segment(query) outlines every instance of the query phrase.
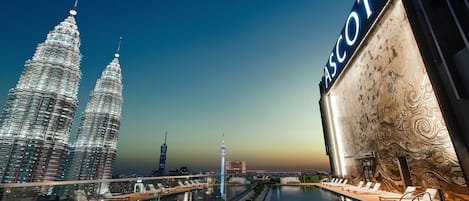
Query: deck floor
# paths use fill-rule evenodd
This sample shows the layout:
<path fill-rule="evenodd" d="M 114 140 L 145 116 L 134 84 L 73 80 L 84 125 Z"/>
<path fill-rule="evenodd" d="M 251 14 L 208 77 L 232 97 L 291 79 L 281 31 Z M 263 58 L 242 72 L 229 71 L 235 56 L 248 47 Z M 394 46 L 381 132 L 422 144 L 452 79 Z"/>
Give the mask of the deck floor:
<path fill-rule="evenodd" d="M 332 187 L 324 185 L 319 183 L 315 183 L 314 185 L 331 191 L 335 192 L 339 194 L 345 195 L 352 198 L 359 200 L 366 201 L 379 201 L 379 197 L 383 195 L 400 195 L 398 194 L 384 191 L 380 191 L 380 194 L 365 194 L 349 192 L 341 189 L 343 188 L 341 187 Z"/>

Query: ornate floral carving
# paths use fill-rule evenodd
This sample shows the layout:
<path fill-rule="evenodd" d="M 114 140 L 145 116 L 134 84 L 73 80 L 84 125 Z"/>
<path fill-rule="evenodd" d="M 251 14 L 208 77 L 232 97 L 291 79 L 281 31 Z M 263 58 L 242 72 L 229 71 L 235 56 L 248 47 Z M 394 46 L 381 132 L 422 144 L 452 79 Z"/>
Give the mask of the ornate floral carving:
<path fill-rule="evenodd" d="M 374 178 L 382 183 L 384 188 L 391 191 L 400 191 L 404 184 L 400 174 L 397 157 L 407 156 L 413 184 L 423 188 L 438 187 L 443 187 L 452 194 L 459 195 L 467 194 L 467 191 L 453 189 L 465 189 L 464 179 L 440 109 L 406 16 L 400 1 L 395 1 L 381 19 L 377 26 L 369 35 L 369 39 L 356 54 L 340 78 L 330 90 L 330 96 L 334 97 L 339 104 L 333 106 L 334 122 L 340 125 L 346 155 L 351 156 L 373 151 L 377 154 L 374 162 Z M 355 159 L 349 158 L 345 161 L 352 180 L 360 180 L 364 175 L 361 164 Z M 450 195 L 449 200 L 453 199 Z"/>

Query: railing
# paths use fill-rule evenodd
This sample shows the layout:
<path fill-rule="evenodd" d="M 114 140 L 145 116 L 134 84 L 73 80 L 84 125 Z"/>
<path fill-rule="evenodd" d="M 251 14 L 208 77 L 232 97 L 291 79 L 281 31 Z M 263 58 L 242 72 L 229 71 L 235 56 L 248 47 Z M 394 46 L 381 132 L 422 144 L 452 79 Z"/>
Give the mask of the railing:
<path fill-rule="evenodd" d="M 195 190 L 196 189 L 209 187 L 215 180 L 216 175 L 210 174 L 199 174 L 195 175 L 170 176 L 154 177 L 121 178 L 115 179 L 91 180 L 65 181 L 52 181 L 21 183 L 6 183 L 0 184 L 0 200 L 16 201 L 45 199 L 50 200 L 105 200 L 109 199 L 116 200 L 143 200 L 178 193 Z M 180 183 L 184 183 L 181 187 Z M 138 189 L 134 187 L 138 185 Z"/>

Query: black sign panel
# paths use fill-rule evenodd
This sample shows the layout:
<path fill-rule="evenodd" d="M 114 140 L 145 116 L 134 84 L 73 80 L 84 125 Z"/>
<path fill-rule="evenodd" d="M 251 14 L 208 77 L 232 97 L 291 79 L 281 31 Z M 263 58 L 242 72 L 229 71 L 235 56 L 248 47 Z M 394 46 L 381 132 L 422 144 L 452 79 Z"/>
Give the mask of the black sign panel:
<path fill-rule="evenodd" d="M 389 0 L 356 0 L 356 1 L 348 17 L 345 25 L 334 47 L 324 68 L 323 84 L 326 91 L 330 88 L 345 66 L 353 54 L 357 47 L 363 39 L 375 20 L 386 4 Z"/>

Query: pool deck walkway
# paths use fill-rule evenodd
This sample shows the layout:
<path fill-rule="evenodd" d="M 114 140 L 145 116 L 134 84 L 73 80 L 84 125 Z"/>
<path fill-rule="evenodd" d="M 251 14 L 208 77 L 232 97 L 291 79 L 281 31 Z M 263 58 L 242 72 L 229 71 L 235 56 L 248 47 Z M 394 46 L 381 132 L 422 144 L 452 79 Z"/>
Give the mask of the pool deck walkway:
<path fill-rule="evenodd" d="M 350 192 L 343 190 L 342 191 L 342 187 L 332 187 L 324 185 L 320 183 L 299 183 L 297 184 L 287 184 L 289 185 L 296 186 L 294 185 L 301 186 L 305 186 L 309 185 L 313 186 L 317 186 L 321 188 L 326 189 L 333 192 L 344 195 L 351 198 L 358 200 L 365 201 L 379 201 L 379 196 L 386 195 L 400 195 L 398 194 L 384 191 L 380 191 L 380 194 L 363 194 Z"/>

